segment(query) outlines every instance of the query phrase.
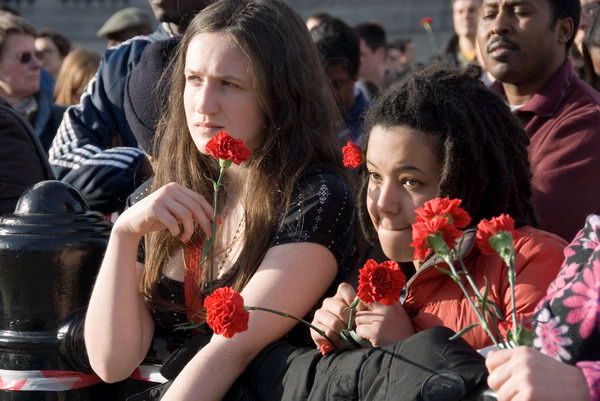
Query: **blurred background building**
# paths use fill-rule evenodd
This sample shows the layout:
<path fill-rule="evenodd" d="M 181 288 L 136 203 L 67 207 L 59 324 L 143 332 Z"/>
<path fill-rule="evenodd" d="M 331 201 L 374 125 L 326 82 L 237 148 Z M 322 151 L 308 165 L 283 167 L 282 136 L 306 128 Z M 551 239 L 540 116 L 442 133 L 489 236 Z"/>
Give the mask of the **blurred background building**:
<path fill-rule="evenodd" d="M 350 25 L 375 21 L 381 23 L 388 33 L 388 42 L 399 37 L 411 37 L 416 44 L 417 56 L 420 61 L 425 61 L 434 53 L 434 47 L 420 22 L 423 17 L 431 17 L 436 42 L 439 49 L 443 48 L 452 31 L 451 0 L 285 0 L 304 18 L 322 11 L 342 19 Z M 47 28 L 59 31 L 69 38 L 75 46 L 102 52 L 106 45 L 106 40 L 97 38 L 96 33 L 106 20 L 117 10 L 127 7 L 138 7 L 152 13 L 147 0 L 0 0 L 0 4 L 5 4 L 11 6 L 27 19 L 39 30 Z"/>

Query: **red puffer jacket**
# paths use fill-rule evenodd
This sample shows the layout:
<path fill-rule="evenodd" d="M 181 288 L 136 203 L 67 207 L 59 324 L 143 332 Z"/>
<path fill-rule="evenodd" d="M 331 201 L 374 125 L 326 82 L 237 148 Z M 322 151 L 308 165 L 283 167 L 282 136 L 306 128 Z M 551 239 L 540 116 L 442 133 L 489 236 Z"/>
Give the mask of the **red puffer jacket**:
<path fill-rule="evenodd" d="M 446 326 L 457 332 L 478 320 L 476 315 L 457 284 L 446 275 L 435 268 L 435 264 L 445 267 L 440 259 L 434 257 L 425 262 L 407 284 L 407 295 L 405 299 L 404 306 L 412 320 L 415 330 L 420 331 L 436 326 Z M 567 243 L 556 235 L 529 227 L 524 227 L 517 230 L 520 236 L 515 242 L 516 258 L 516 291 L 517 313 L 520 319 L 530 319 L 536 306 L 544 296 L 547 288 L 557 275 L 564 257 L 562 252 Z M 481 253 L 475 244 L 473 231 L 468 231 L 465 235 L 460 248 L 465 263 L 482 295 L 485 290 L 485 277 L 490 282 L 489 299 L 496 303 L 508 319 L 512 312 L 510 289 L 507 274 L 507 267 L 498 255 L 486 256 Z M 486 334 L 479 326 L 462 336 L 476 350 L 493 344 Z"/>

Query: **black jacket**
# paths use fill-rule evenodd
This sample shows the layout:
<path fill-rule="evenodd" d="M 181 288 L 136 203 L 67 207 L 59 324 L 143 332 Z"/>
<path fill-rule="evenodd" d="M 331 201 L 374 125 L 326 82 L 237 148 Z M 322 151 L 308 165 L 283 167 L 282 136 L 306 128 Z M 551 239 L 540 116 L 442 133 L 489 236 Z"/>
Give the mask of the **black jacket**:
<path fill-rule="evenodd" d="M 40 181 L 54 179 L 47 157 L 39 141 L 30 124 L 7 103 L 4 99 L 0 98 L 0 215 L 13 212 L 17 202 L 22 193 L 30 186 Z"/>
<path fill-rule="evenodd" d="M 323 356 L 315 349 L 299 348 L 280 341 L 270 345 L 259 354 L 225 397 L 224 401 L 387 401 L 468 401 L 496 399 L 483 394 L 487 388 L 485 381 L 487 376 L 484 358 L 463 340 L 449 341 L 454 332 L 446 327 L 436 327 L 416 334 L 401 342 L 385 347 L 336 352 Z M 168 388 L 170 382 L 133 397 L 127 401 L 146 401 L 159 400 Z M 191 350 L 185 359 L 191 359 L 198 349 Z M 167 378 L 177 372 L 162 372 Z M 177 365 L 179 369 L 185 366 L 186 361 Z M 201 346 L 206 342 L 198 341 L 197 345 Z"/>

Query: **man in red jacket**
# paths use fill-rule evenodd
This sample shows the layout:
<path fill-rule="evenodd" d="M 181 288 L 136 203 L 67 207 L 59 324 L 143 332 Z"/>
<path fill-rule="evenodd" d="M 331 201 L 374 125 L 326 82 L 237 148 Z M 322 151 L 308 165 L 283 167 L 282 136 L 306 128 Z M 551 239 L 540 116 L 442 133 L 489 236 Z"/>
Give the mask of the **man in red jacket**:
<path fill-rule="evenodd" d="M 533 198 L 541 228 L 571 240 L 578 230 L 584 223 L 586 215 L 600 212 L 600 181 L 597 176 L 600 171 L 600 94 L 577 77 L 567 57 L 578 27 L 581 10 L 579 0 L 485 0 L 481 10 L 477 38 L 486 69 L 499 81 L 494 85 L 506 98 L 514 112 L 521 120 L 531 140 L 528 150 L 533 176 Z"/>

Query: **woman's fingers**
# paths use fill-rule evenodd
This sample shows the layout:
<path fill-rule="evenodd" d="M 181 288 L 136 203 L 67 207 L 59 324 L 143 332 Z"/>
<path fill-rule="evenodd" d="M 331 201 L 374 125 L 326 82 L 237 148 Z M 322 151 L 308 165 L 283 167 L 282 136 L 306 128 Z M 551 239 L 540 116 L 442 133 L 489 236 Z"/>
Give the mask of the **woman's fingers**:
<path fill-rule="evenodd" d="M 485 363 L 487 368 L 490 372 L 494 370 L 499 366 L 507 362 L 513 356 L 514 351 L 510 349 L 507 350 L 492 351 L 487 355 Z"/>
<path fill-rule="evenodd" d="M 380 329 L 380 321 L 373 321 L 372 323 L 357 325 L 355 331 L 358 336 L 363 338 L 369 340 L 374 347 L 379 347 L 378 340 L 378 336 Z"/>
<path fill-rule="evenodd" d="M 146 201 L 150 203 L 151 214 L 147 218 L 151 220 L 153 215 L 168 228 L 171 234 L 175 236 L 179 235 L 183 242 L 187 242 L 193 234 L 196 224 L 206 233 L 207 237 L 211 237 L 211 223 L 212 215 L 206 212 L 212 213 L 213 209 L 202 196 L 178 184 L 170 183 L 161 188 L 153 194 L 151 198 Z M 165 211 L 177 220 L 177 228 L 174 227 L 171 219 L 164 220 L 166 215 L 158 210 Z"/>
<path fill-rule="evenodd" d="M 381 321 L 383 318 L 382 314 L 377 312 L 371 311 L 363 311 L 358 313 L 357 313 L 355 317 L 355 321 L 357 325 L 368 325 L 372 323 L 377 321 Z"/>
<path fill-rule="evenodd" d="M 323 304 L 320 310 L 326 311 L 331 317 L 339 320 L 347 322 L 350 316 L 350 312 L 348 308 L 349 305 L 346 301 L 339 299 L 337 295 L 331 298 L 326 298 L 323 302 Z"/>
<path fill-rule="evenodd" d="M 177 200 L 191 211 L 194 220 L 205 233 L 207 237 L 211 237 L 211 223 L 213 216 L 213 208 L 208 203 L 204 197 L 184 187 L 180 187 L 180 194 L 178 194 Z"/>
<path fill-rule="evenodd" d="M 172 236 L 178 236 L 180 232 L 180 228 L 178 220 L 166 209 L 157 209 L 154 213 L 155 217 L 159 224 L 167 228 Z"/>
<path fill-rule="evenodd" d="M 342 349 L 346 346 L 339 334 L 344 327 L 336 328 L 337 324 L 332 324 L 320 322 L 315 320 L 312 324 L 322 330 L 325 334 L 333 343 L 336 349 Z M 324 336 L 323 336 L 313 330 L 312 329 L 313 333 L 311 335 L 313 340 L 317 346 L 330 343 Z"/>
<path fill-rule="evenodd" d="M 341 283 L 338 287 L 336 294 L 334 297 L 346 304 L 345 307 L 350 306 L 353 302 L 356 296 L 356 292 L 354 288 L 350 284 L 346 283 Z"/>
<path fill-rule="evenodd" d="M 333 298 L 329 298 L 324 301 L 324 305 L 318 310 L 315 313 L 312 324 L 321 329 L 333 341 L 335 346 L 340 349 L 344 347 L 344 344 L 339 335 L 342 329 L 346 328 L 347 321 L 343 321 L 337 313 L 344 307 L 339 301 Z M 311 335 L 314 341 L 318 346 L 328 341 L 316 332 L 311 332 Z M 337 312 L 332 312 L 333 310 Z"/>

